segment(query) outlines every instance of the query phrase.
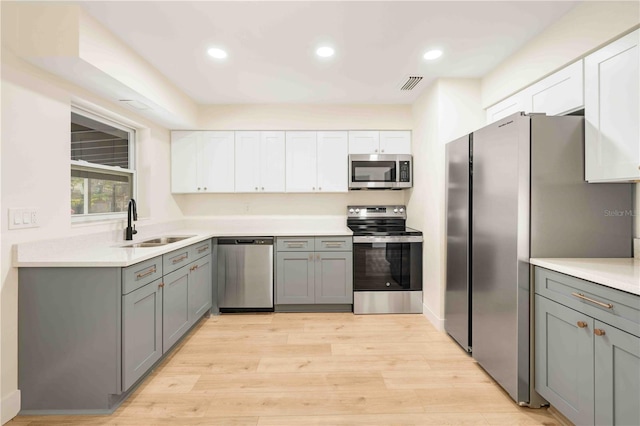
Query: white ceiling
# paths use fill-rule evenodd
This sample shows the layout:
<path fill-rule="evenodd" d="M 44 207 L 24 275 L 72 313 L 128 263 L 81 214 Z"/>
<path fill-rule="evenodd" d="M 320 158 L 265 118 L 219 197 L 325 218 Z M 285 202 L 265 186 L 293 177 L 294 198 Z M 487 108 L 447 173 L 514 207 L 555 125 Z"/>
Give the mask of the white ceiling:
<path fill-rule="evenodd" d="M 343 103 L 360 104 L 411 103 L 432 80 L 439 77 L 479 77 L 483 76 L 578 3 L 561 1 L 461 2 L 456 1 L 312 2 L 303 1 L 287 2 L 88 1 L 81 3 L 87 11 L 137 52 L 195 101 L 200 104 L 267 103 Z M 426 77 L 413 91 L 401 92 L 399 88 L 409 74 Z M 324 43 L 334 46 L 337 54 L 332 58 L 321 60 L 314 53 L 317 46 Z M 210 58 L 206 52 L 213 45 L 228 50 L 229 57 L 223 61 Z M 421 58 L 424 52 L 433 47 L 441 48 L 445 54 L 436 61 L 426 62 Z"/>

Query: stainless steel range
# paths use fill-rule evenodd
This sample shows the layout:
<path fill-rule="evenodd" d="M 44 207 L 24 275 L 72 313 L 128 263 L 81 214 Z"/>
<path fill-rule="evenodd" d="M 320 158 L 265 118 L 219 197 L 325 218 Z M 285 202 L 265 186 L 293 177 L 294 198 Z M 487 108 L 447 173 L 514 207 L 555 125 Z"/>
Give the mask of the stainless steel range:
<path fill-rule="evenodd" d="M 354 298 L 354 314 L 401 313 L 422 313 L 422 232 L 406 227 L 406 206 L 394 205 L 396 206 L 347 206 L 347 225 L 353 232 Z"/>

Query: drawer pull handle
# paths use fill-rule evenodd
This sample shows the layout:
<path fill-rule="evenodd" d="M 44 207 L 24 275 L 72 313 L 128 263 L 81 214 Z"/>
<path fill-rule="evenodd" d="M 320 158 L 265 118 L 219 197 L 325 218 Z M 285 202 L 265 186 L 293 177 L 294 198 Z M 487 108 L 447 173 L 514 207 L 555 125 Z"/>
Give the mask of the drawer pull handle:
<path fill-rule="evenodd" d="M 572 295 L 573 296 L 586 301 L 590 302 L 607 309 L 611 309 L 613 308 L 613 304 L 605 303 L 592 299 L 588 297 L 583 294 L 573 292 L 575 293 L 571 293 Z"/>
<path fill-rule="evenodd" d="M 595 335 L 600 336 L 604 336 L 606 334 L 605 331 L 606 330 L 599 329 L 595 329 L 594 332 Z"/>
<path fill-rule="evenodd" d="M 581 328 L 585 328 L 587 327 L 587 323 L 584 321 L 578 321 L 577 324 L 578 327 Z"/>
<path fill-rule="evenodd" d="M 188 256 L 186 255 L 184 255 L 180 257 L 172 260 L 172 264 L 175 264 L 181 262 L 186 259 L 187 259 Z"/>
<path fill-rule="evenodd" d="M 201 253 L 208 250 L 209 248 L 208 244 L 207 246 L 203 247 L 199 249 L 198 248 L 198 253 Z"/>
<path fill-rule="evenodd" d="M 331 248 L 338 248 L 342 247 L 342 243 L 325 243 L 326 247 Z"/>
<path fill-rule="evenodd" d="M 302 243 L 287 243 L 287 247 L 292 248 L 303 248 L 304 246 L 304 244 Z"/>
<path fill-rule="evenodd" d="M 156 268 L 155 267 L 151 269 L 144 273 L 140 273 L 136 275 L 136 279 L 140 279 L 148 276 L 155 273 L 156 272 Z"/>

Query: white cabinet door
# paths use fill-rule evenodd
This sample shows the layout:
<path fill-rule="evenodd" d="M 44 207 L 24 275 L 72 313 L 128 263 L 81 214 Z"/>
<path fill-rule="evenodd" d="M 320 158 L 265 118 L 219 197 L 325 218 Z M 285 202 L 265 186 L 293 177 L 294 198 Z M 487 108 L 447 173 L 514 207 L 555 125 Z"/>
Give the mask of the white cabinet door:
<path fill-rule="evenodd" d="M 234 170 L 235 161 L 234 144 L 234 131 L 206 131 L 202 133 L 201 148 L 199 155 L 199 160 L 202 166 L 202 172 L 200 178 L 203 192 L 233 192 L 235 175 Z"/>
<path fill-rule="evenodd" d="M 260 133 L 260 192 L 285 192 L 285 133 L 281 131 L 269 131 Z"/>
<path fill-rule="evenodd" d="M 198 156 L 199 132 L 193 131 L 174 131 L 171 135 L 171 189 L 172 193 L 190 193 L 197 192 L 198 182 Z"/>
<path fill-rule="evenodd" d="M 411 131 L 380 131 L 380 154 L 411 154 Z"/>
<path fill-rule="evenodd" d="M 334 131 L 332 132 L 318 132 L 317 135 L 317 190 L 323 192 L 348 192 L 348 137 L 346 131 Z"/>
<path fill-rule="evenodd" d="M 583 67 L 583 61 L 581 60 L 572 64 L 531 86 L 525 90 L 526 97 L 527 101 L 530 105 L 530 112 L 539 113 L 544 113 L 548 115 L 562 115 L 580 109 L 584 106 Z"/>
<path fill-rule="evenodd" d="M 286 132 L 286 192 L 316 192 L 317 188 L 316 149 L 316 132 L 308 131 L 306 132 Z"/>
<path fill-rule="evenodd" d="M 520 92 L 494 105 L 486 110 L 487 116 L 487 124 L 489 124 L 499 120 L 512 114 L 521 111 L 530 112 L 531 107 L 524 99 L 524 93 Z"/>
<path fill-rule="evenodd" d="M 622 181 L 634 180 L 640 178 L 640 44 L 640 30 L 636 30 L 599 50 L 585 58 L 585 178 L 589 182 Z"/>
<path fill-rule="evenodd" d="M 260 153 L 260 132 L 256 131 L 243 131 L 241 132 L 235 132 L 235 192 L 255 192 L 259 191 L 260 185 L 260 166 L 261 162 Z"/>
<path fill-rule="evenodd" d="M 348 154 L 379 154 L 379 131 L 348 131 L 349 143 Z"/>

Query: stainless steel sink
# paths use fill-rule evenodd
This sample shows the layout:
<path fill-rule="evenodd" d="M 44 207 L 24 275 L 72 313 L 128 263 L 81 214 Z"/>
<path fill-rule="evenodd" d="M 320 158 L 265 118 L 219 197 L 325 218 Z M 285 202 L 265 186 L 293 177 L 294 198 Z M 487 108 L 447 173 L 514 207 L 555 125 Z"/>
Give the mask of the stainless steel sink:
<path fill-rule="evenodd" d="M 168 236 L 145 240 L 140 242 L 122 246 L 122 247 L 127 248 L 134 248 L 157 247 L 162 246 L 173 243 L 178 242 L 190 238 L 194 237 L 196 235 L 187 235 L 185 236 Z"/>

